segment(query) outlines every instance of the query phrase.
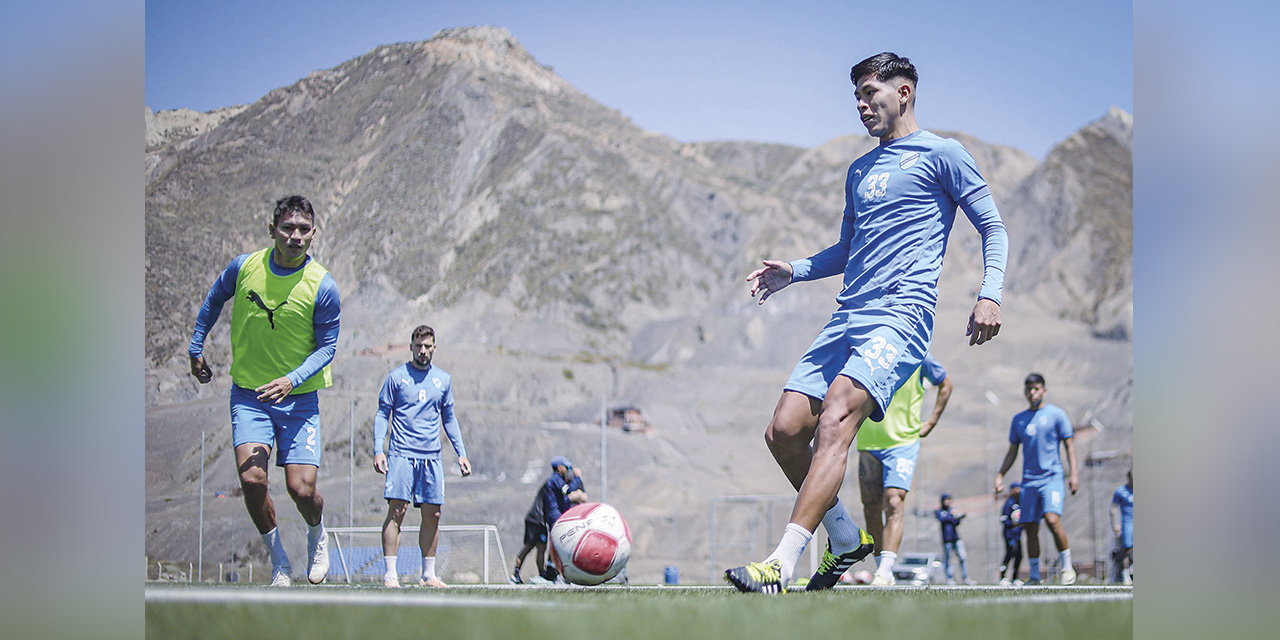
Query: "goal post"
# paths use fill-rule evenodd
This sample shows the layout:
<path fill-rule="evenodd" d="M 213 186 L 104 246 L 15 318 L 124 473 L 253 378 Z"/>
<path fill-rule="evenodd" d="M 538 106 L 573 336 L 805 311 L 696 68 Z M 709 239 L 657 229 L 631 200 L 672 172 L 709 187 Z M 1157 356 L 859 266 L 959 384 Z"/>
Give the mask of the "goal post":
<path fill-rule="evenodd" d="M 473 570 L 483 584 L 504 581 L 509 572 L 497 527 L 491 524 L 475 525 L 440 525 L 437 549 L 437 574 L 444 578 L 447 574 L 456 581 L 467 582 L 464 577 Z M 325 527 L 330 543 L 330 576 L 342 576 L 349 583 L 360 581 L 380 581 L 385 563 L 382 551 L 381 527 Z M 403 524 L 397 565 L 402 575 L 412 568 L 420 571 L 421 565 L 417 535 L 421 526 Z M 502 572 L 495 581 L 491 579 L 494 551 Z"/>

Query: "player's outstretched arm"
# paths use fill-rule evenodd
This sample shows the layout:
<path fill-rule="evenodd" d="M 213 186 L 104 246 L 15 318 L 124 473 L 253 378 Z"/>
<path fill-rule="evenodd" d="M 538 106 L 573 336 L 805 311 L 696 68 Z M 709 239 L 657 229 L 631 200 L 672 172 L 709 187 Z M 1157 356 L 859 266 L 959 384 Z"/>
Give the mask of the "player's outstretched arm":
<path fill-rule="evenodd" d="M 762 304 L 775 293 L 792 283 L 793 270 L 789 263 L 765 259 L 761 261 L 765 266 L 748 275 L 747 282 L 753 282 L 751 296 L 758 299 L 757 303 Z"/>
<path fill-rule="evenodd" d="M 979 298 L 970 316 L 966 335 L 970 337 L 969 345 L 981 345 L 998 335 L 1001 325 L 1001 309 L 999 304 L 987 298 Z"/>

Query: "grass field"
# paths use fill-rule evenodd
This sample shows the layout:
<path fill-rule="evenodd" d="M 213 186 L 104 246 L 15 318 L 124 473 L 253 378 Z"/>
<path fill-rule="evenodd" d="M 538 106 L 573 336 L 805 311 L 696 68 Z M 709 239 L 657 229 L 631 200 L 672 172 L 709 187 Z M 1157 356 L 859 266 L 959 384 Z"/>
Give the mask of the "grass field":
<path fill-rule="evenodd" d="M 844 587 L 821 593 L 795 592 L 781 596 L 742 595 L 728 587 L 462 587 L 439 590 L 408 588 L 393 591 L 371 586 L 308 586 L 276 591 L 265 587 L 156 584 L 145 587 L 146 637 L 159 639 L 184 638 L 449 638 L 525 640 L 531 638 L 584 639 L 665 638 L 833 638 L 970 638 L 1103 639 L 1132 637 L 1133 613 L 1132 589 L 1123 587 L 1045 587 L 1008 589 L 995 587 Z"/>

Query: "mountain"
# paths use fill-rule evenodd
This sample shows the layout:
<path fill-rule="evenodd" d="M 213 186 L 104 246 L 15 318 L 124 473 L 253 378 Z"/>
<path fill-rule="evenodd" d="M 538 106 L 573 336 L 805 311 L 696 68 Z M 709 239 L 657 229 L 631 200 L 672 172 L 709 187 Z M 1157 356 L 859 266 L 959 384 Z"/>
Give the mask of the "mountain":
<path fill-rule="evenodd" d="M 760 308 L 749 298 L 745 275 L 765 257 L 789 259 L 814 253 L 837 238 L 847 164 L 876 144 L 866 135 L 841 136 L 812 149 L 741 141 L 682 143 L 642 129 L 621 114 L 586 97 L 537 61 L 503 28 L 479 27 L 443 30 L 428 41 L 385 46 L 267 94 L 255 103 L 206 113 L 146 110 L 147 553 L 159 559 L 194 559 L 193 500 L 204 465 L 207 487 L 230 490 L 236 483 L 226 419 L 228 309 L 206 343 L 215 383 L 199 386 L 187 373 L 185 349 L 200 302 L 215 277 L 235 255 L 265 246 L 270 210 L 278 196 L 299 192 L 313 200 L 321 229 L 311 252 L 334 276 L 344 300 L 334 388 L 321 393 L 325 459 L 319 475 L 329 523 L 381 523 L 380 478 L 369 468 L 376 394 L 385 372 L 405 359 L 410 330 L 425 321 L 438 331 L 437 363 L 452 374 L 474 476 L 450 479 L 447 520 L 498 524 L 509 550 L 519 544 L 520 520 L 552 454 L 564 453 L 588 473 L 588 492 L 620 507 L 636 535 L 635 575 L 660 575 L 663 564 L 708 564 L 709 500 L 714 496 L 789 493 L 760 439 L 789 370 L 834 309 L 837 279 L 789 288 Z M 959 497 L 986 494 L 989 458 L 1004 452 L 990 425 L 1008 422 L 1027 370 L 1041 370 L 1050 381 L 1052 399 L 1085 425 L 1094 419 L 1108 428 L 1095 442 L 1131 451 L 1131 345 L 1126 334 L 1100 329 L 1119 301 L 1132 300 L 1131 280 L 1102 277 L 1108 287 L 1088 314 L 1071 311 L 1094 280 L 1080 279 L 1069 298 L 1015 272 L 1073 275 L 1080 241 L 1057 244 L 1052 228 L 1084 236 L 1120 224 L 1094 215 L 1122 208 L 1127 193 L 1096 192 L 1087 203 L 1048 209 L 1035 202 L 1081 202 L 1074 176 L 1126 174 L 1132 157 L 1106 150 L 1114 136 L 1076 134 L 1044 161 L 955 132 L 937 132 L 961 140 L 973 154 L 1008 220 L 1014 254 L 1000 338 L 980 348 L 968 348 L 962 330 L 982 273 L 978 236 L 959 215 L 943 272 L 933 350 L 958 382 L 944 421 L 921 460 L 920 495 L 944 486 Z M 209 545 L 239 558 L 261 552 L 238 502 L 216 501 Z M 601 396 L 606 404 L 641 407 L 652 431 L 608 434 L 607 485 L 601 486 Z M 298 548 L 297 516 L 279 494 L 277 504 L 287 545 Z M 1118 243 L 1100 255 L 1116 265 L 1132 264 Z M 987 414 L 990 389 L 1006 399 L 998 417 Z M 1060 210 L 1071 218 L 1055 227 L 1044 217 Z"/>

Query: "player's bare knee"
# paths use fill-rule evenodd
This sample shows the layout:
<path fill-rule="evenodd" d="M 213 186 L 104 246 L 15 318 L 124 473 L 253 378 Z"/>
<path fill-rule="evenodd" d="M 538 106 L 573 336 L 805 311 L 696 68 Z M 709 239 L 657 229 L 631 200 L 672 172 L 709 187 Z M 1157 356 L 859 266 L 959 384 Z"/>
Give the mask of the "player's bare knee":
<path fill-rule="evenodd" d="M 290 495 L 295 501 L 310 501 L 315 500 L 318 496 L 314 483 L 296 479 L 290 479 L 287 483 L 287 488 Z"/>
<path fill-rule="evenodd" d="M 247 492 L 266 492 L 268 484 L 268 475 L 267 470 L 256 466 L 243 467 L 239 472 L 239 480 L 243 491 Z"/>

